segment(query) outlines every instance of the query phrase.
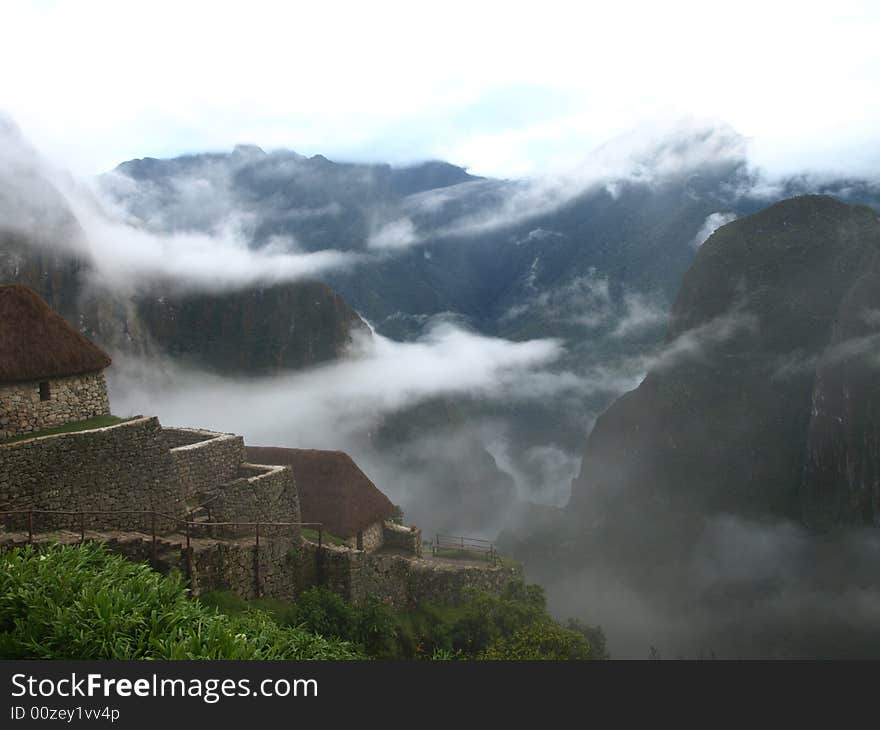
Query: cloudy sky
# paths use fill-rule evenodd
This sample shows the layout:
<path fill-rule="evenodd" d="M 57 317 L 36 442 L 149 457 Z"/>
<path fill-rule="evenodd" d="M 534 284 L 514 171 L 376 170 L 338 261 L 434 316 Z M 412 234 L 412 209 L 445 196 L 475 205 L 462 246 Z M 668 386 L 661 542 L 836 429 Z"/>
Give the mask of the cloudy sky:
<path fill-rule="evenodd" d="M 602 3 L 483 1 L 423 3 L 385 1 L 301 3 L 37 0 L 2 4 L 0 108 L 14 118 L 37 146 L 81 175 L 103 171 L 130 157 L 171 155 L 250 142 L 342 159 L 405 161 L 441 157 L 488 175 L 519 176 L 574 161 L 601 143 L 639 125 L 686 116 L 724 120 L 752 140 L 752 155 L 760 164 L 778 169 L 807 167 L 866 172 L 880 163 L 880 4 L 871 1 L 805 2 L 628 2 Z"/>

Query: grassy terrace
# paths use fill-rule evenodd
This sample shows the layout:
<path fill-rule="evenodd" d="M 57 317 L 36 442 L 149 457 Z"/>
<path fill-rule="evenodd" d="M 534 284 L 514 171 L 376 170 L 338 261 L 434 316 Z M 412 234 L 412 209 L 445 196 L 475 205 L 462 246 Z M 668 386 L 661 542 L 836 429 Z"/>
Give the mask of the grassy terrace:
<path fill-rule="evenodd" d="M 434 551 L 431 543 L 427 542 L 423 544 L 423 549 L 426 555 L 434 555 L 439 558 L 455 560 L 460 560 L 483 561 L 491 565 L 492 561 L 487 552 L 483 552 L 470 550 L 459 550 L 444 548 Z M 494 564 L 507 568 L 516 568 L 521 567 L 521 563 L 516 560 L 496 553 L 496 563 Z"/>
<path fill-rule="evenodd" d="M 325 529 L 321 536 L 323 544 L 330 544 L 340 546 L 348 546 L 345 540 L 329 533 Z M 301 532 L 303 538 L 311 542 L 318 543 L 318 532 L 316 529 L 308 528 L 303 528 Z"/>
<path fill-rule="evenodd" d="M 70 423 L 60 426 L 40 431 L 23 434 L 6 439 L 0 441 L 0 445 L 7 444 L 39 437 L 82 431 L 117 425 L 131 419 L 120 418 L 112 415 L 110 416 L 99 416 L 84 420 Z"/>

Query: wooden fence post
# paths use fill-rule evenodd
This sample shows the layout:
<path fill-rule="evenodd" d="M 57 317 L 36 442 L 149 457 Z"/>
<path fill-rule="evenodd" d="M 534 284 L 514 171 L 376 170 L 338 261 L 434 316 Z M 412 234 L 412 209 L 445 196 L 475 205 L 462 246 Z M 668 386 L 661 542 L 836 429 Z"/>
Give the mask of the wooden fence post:
<path fill-rule="evenodd" d="M 255 573 L 256 595 L 257 598 L 261 597 L 261 587 L 260 564 L 259 559 L 260 537 L 260 523 L 256 523 L 255 530 Z"/>
<path fill-rule="evenodd" d="M 151 558 L 154 568 L 157 566 L 157 549 L 156 526 L 156 511 L 151 511 L 151 535 L 152 539 L 151 550 Z"/>

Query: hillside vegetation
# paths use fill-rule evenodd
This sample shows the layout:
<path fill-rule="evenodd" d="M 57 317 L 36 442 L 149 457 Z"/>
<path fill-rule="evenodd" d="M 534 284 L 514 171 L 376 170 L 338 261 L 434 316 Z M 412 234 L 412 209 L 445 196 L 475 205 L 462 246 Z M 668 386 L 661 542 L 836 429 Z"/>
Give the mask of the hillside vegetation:
<path fill-rule="evenodd" d="M 38 552 L 30 547 L 0 553 L 0 656 L 9 659 L 84 659 L 103 660 L 158 659 L 358 659 L 364 656 L 349 642 L 324 638 L 300 628 L 280 626 L 267 615 L 255 610 L 232 618 L 189 597 L 179 578 L 162 576 L 145 565 L 132 563 L 94 543 L 80 546 L 56 546 Z"/>
<path fill-rule="evenodd" d="M 373 658 L 475 659 L 585 659 L 606 657 L 602 632 L 574 622 L 564 628 L 547 615 L 542 588 L 513 582 L 500 597 L 474 591 L 462 605 L 454 607 L 423 606 L 408 612 L 395 612 L 377 601 L 354 607 L 326 589 L 314 588 L 304 593 L 295 603 L 267 599 L 249 603 L 231 593 L 211 593 L 202 600 L 191 599 L 179 577 L 160 575 L 144 564 L 130 562 L 93 542 L 78 546 L 54 546 L 39 550 L 27 547 L 0 553 L 0 657 L 22 659 L 305 659 L 339 660 Z"/>

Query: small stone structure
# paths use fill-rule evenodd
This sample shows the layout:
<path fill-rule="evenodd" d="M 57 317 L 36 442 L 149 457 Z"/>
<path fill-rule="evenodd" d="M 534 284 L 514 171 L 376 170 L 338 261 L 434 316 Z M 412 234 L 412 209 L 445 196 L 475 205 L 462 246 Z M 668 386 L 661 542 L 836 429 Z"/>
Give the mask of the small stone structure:
<path fill-rule="evenodd" d="M 291 469 L 287 466 L 258 465 L 243 463 L 239 467 L 236 478 L 203 495 L 202 508 L 207 512 L 208 522 L 240 522 L 245 523 L 268 522 L 301 522 L 298 496 Z M 267 537 L 283 537 L 295 544 L 299 542 L 301 533 L 300 525 L 265 527 L 262 534 Z M 234 537 L 254 535 L 254 528 L 247 526 L 230 525 L 225 527 L 213 528 L 213 534 Z"/>
<path fill-rule="evenodd" d="M 415 557 L 422 557 L 423 546 L 421 530 L 415 526 L 407 527 L 390 522 L 385 522 L 383 526 L 383 544 L 386 549 L 397 550 L 405 554 L 409 554 Z"/>
<path fill-rule="evenodd" d="M 103 373 L 91 373 L 77 376 L 50 378 L 44 381 L 0 384 L 0 439 L 36 432 L 101 415 L 109 415 L 109 402 Z"/>
<path fill-rule="evenodd" d="M 196 429 L 164 428 L 163 435 L 177 467 L 182 495 L 185 500 L 191 500 L 201 495 L 207 495 L 216 489 L 217 485 L 233 480 L 237 477 L 240 465 L 246 460 L 244 442 L 241 436 Z"/>
<path fill-rule="evenodd" d="M 110 415 L 109 403 L 103 371 L 110 363 L 110 357 L 78 332 L 56 313 L 32 290 L 23 286 L 0 286 L 0 439 L 36 432 L 101 415 Z"/>
<path fill-rule="evenodd" d="M 325 530 L 351 547 L 371 552 L 382 549 L 385 539 L 385 522 L 397 513 L 397 509 L 346 453 L 339 451 L 250 446 L 246 448 L 249 460 L 267 464 L 284 464 L 292 467 L 296 480 L 303 521 L 322 523 Z"/>

